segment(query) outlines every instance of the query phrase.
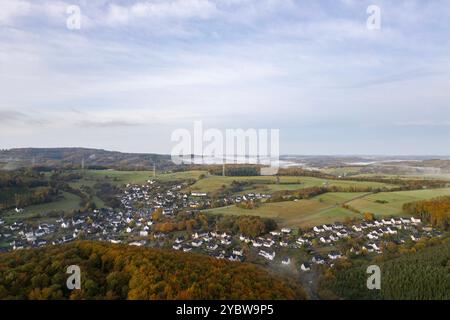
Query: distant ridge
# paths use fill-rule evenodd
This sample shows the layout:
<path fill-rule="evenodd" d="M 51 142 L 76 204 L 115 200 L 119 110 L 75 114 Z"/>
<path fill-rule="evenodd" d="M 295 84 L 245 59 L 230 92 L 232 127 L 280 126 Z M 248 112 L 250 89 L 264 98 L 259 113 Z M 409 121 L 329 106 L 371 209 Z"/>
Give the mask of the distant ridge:
<path fill-rule="evenodd" d="M 134 153 L 125 153 L 100 149 L 84 148 L 75 148 L 17 148 L 4 150 L 0 150 L 0 168 L 4 170 L 12 170 L 24 167 L 36 166 L 37 167 L 60 168 L 80 168 L 83 166 L 86 168 L 95 168 L 99 169 L 104 168 L 110 168 L 128 170 L 151 170 L 154 164 L 159 171 L 173 166 L 169 155 Z"/>

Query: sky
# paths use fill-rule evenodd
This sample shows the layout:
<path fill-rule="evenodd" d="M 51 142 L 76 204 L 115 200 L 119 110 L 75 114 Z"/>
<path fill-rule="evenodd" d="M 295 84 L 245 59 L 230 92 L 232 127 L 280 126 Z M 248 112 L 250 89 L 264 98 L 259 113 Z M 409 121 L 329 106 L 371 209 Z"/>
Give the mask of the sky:
<path fill-rule="evenodd" d="M 199 0 L 69 0 L 0 0 L 0 148 L 31 147 L 88 147 L 129 152 L 169 153 L 174 144 L 170 133 L 181 128 L 192 130 L 195 121 L 202 121 L 205 128 L 232 129 L 279 129 L 281 154 L 450 155 L 450 0 Z M 367 27 L 369 5 L 380 7 L 380 28 L 374 30 Z M 67 11 L 72 4 L 81 9 L 80 29 L 67 28 L 67 20 L 72 17 Z"/>

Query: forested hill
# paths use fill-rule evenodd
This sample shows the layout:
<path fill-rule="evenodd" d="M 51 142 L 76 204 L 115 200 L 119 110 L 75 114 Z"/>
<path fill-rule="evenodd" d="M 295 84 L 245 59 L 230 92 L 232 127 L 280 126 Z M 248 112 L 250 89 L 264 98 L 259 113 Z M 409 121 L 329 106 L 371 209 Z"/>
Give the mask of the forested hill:
<path fill-rule="evenodd" d="M 48 247 L 39 249 L 21 250 L 0 255 L 0 299 L 305 299 L 304 291 L 295 283 L 271 275 L 265 270 L 249 264 L 217 260 L 206 256 L 164 250 L 143 248 L 95 242 L 76 242 L 67 245 Z M 81 290 L 69 291 L 66 286 L 66 281 L 69 276 L 66 272 L 69 265 L 78 265 L 81 270 Z"/>
<path fill-rule="evenodd" d="M 47 168 L 80 168 L 83 162 L 86 168 L 111 168 L 125 170 L 149 170 L 153 169 L 153 165 L 156 165 L 157 169 L 163 170 L 173 166 L 170 155 L 126 153 L 97 149 L 78 148 L 16 148 L 18 149 L 0 150 L 0 169 L 7 170 L 13 170 L 18 168 L 31 166 Z"/>
<path fill-rule="evenodd" d="M 348 266 L 334 272 L 327 273 L 322 283 L 322 298 L 333 299 L 340 298 L 352 300 L 361 299 L 416 300 L 450 300 L 450 241 L 445 241 L 441 244 L 416 250 L 415 248 L 399 257 L 385 261 L 375 261 L 369 264 L 375 264 L 380 266 L 381 270 L 381 290 L 368 290 L 366 286 L 366 282 L 368 275 L 366 271 L 368 264 L 361 265 L 357 266 Z"/>

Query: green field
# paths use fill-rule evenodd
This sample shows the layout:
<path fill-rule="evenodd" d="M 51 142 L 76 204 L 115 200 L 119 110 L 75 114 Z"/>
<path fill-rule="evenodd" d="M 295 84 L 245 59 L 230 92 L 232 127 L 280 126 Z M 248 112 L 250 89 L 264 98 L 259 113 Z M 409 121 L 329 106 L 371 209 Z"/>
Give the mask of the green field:
<path fill-rule="evenodd" d="M 153 177 L 153 172 L 149 171 L 129 171 L 107 170 L 84 170 L 84 176 L 83 180 L 99 181 L 106 180 L 111 183 L 118 185 L 126 184 L 131 183 L 142 184 Z"/>
<path fill-rule="evenodd" d="M 349 205 L 362 212 L 370 212 L 380 216 L 398 215 L 402 215 L 402 207 L 405 203 L 427 199 L 446 195 L 450 195 L 450 187 L 445 189 L 420 190 L 396 192 L 385 192 L 369 195 L 363 198 L 352 201 L 349 202 Z M 375 202 L 377 200 L 389 202 L 384 204 Z"/>
<path fill-rule="evenodd" d="M 246 189 L 245 193 L 257 192 L 261 193 L 262 192 L 271 194 L 277 191 L 289 190 L 289 191 L 312 187 L 333 186 L 346 188 L 357 187 L 389 188 L 394 186 L 383 183 L 373 182 L 345 181 L 346 180 L 332 180 L 310 177 L 300 177 L 286 176 L 280 177 L 280 183 L 276 185 L 276 177 L 270 176 L 223 177 L 221 176 L 209 176 L 205 178 L 197 181 L 194 185 L 190 187 L 191 190 L 201 192 L 217 192 L 224 186 L 229 187 L 233 181 L 242 181 L 251 183 L 253 185 Z"/>
<path fill-rule="evenodd" d="M 271 203 L 265 203 L 255 209 L 243 209 L 233 205 L 231 206 L 206 210 L 205 212 L 211 214 L 234 215 L 250 215 L 268 218 L 273 218 L 282 227 L 286 226 L 293 227 L 309 227 L 320 224 L 331 223 L 337 221 L 343 221 L 348 218 L 362 217 L 360 215 L 340 207 L 341 204 L 351 200 L 366 195 L 363 193 L 328 193 L 309 200 L 290 201 Z"/>
<path fill-rule="evenodd" d="M 392 192 L 384 192 L 375 194 L 367 193 L 328 193 L 317 196 L 309 200 L 290 201 L 273 203 L 264 203 L 259 207 L 255 209 L 244 209 L 234 206 L 205 210 L 206 213 L 212 214 L 235 215 L 252 215 L 275 219 L 280 226 L 299 227 L 310 227 L 316 225 L 338 221 L 343 221 L 348 218 L 361 218 L 362 214 L 356 213 L 341 207 L 344 203 L 349 205 L 363 213 L 370 212 L 378 216 L 403 216 L 402 207 L 405 203 L 437 197 L 446 195 L 450 195 L 450 188 L 446 189 L 420 190 L 414 191 Z M 388 201 L 386 204 L 374 202 L 378 200 Z"/>
<path fill-rule="evenodd" d="M 7 221 L 13 221 L 25 219 L 32 218 L 38 215 L 44 215 L 52 211 L 66 211 L 75 210 L 79 208 L 79 203 L 81 199 L 77 196 L 71 193 L 63 192 L 61 198 L 56 201 L 51 202 L 42 204 L 29 206 L 24 209 L 24 212 L 20 213 L 16 213 L 15 210 L 11 210 L 5 213 L 3 216 Z"/>
<path fill-rule="evenodd" d="M 188 171 L 172 173 L 166 173 L 153 175 L 153 171 L 129 171 L 107 170 L 86 170 L 84 173 L 84 178 L 78 183 L 84 183 L 84 181 L 90 182 L 107 181 L 116 185 L 131 184 L 143 184 L 150 180 L 156 180 L 164 182 L 173 181 L 181 181 L 191 179 L 198 180 L 202 174 L 207 174 L 207 171 Z"/>

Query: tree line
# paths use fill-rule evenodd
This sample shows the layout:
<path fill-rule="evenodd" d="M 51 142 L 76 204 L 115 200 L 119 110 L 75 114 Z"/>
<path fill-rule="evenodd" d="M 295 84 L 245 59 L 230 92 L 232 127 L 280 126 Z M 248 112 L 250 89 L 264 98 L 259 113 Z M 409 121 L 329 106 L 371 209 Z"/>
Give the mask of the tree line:
<path fill-rule="evenodd" d="M 420 218 L 427 223 L 432 224 L 433 226 L 442 228 L 448 230 L 450 226 L 450 196 L 444 196 L 426 200 L 419 201 L 403 204 L 403 212 L 406 214 L 415 216 Z"/>

